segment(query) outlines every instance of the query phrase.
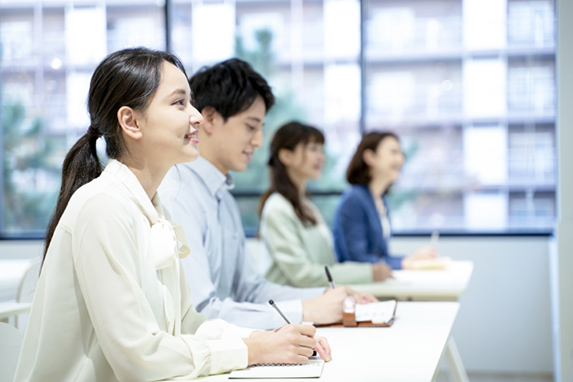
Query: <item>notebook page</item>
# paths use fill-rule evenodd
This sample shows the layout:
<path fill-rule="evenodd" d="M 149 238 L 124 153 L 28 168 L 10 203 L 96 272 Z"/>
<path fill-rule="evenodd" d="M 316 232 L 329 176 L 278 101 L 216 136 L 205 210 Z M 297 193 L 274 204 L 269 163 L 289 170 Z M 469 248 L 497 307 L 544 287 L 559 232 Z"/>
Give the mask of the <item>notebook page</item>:
<path fill-rule="evenodd" d="M 372 321 L 374 323 L 385 323 L 389 322 L 392 318 L 395 310 L 396 304 L 396 300 L 389 300 L 380 302 L 365 304 L 356 304 L 355 308 L 356 322 Z"/>
<path fill-rule="evenodd" d="M 232 371 L 229 376 L 229 379 L 265 378 L 319 378 L 322 373 L 324 362 L 321 358 L 316 359 L 309 359 L 309 363 L 305 365 L 278 365 L 252 366 L 245 369 Z"/>

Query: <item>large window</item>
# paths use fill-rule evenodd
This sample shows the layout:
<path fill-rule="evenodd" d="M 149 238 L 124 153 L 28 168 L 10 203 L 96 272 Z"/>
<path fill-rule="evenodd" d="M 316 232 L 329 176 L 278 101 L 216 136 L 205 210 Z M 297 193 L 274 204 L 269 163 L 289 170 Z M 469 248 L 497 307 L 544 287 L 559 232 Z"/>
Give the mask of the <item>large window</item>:
<path fill-rule="evenodd" d="M 70 0 L 14 1 L 0 0 L 1 83 L 1 193 L 0 236 L 42 235 L 55 204 L 64 154 L 89 125 L 85 105 L 89 79 L 95 66 L 106 54 L 125 47 L 142 45 L 162 49 L 168 47 L 183 60 L 189 73 L 234 55 L 248 61 L 269 80 L 279 101 L 266 118 L 264 147 L 258 151 L 248 171 L 236 175 L 236 194 L 247 229 L 256 229 L 258 196 L 268 185 L 266 162 L 270 137 L 281 124 L 295 118 L 312 124 L 325 131 L 327 160 L 323 178 L 311 185 L 314 197 L 327 219 L 331 218 L 341 193 L 347 186 L 344 179 L 345 168 L 363 132 L 386 128 L 400 135 L 407 159 L 401 178 L 391 191 L 390 199 L 394 231 L 513 232 L 551 231 L 555 216 L 555 80 L 554 1 L 544 0 L 533 1 L 501 0 L 179 0 Z"/>
<path fill-rule="evenodd" d="M 60 185 L 61 167 L 65 154 L 77 139 L 90 126 L 86 108 L 87 94 L 91 75 L 97 64 L 109 53 L 125 47 L 142 45 L 161 49 L 165 47 L 164 7 L 151 0 L 111 1 L 17 1 L 0 1 L 0 40 L 1 44 L 0 89 L 1 109 L 0 128 L 2 143 L 0 150 L 3 161 L 0 171 L 2 208 L 0 216 L 0 237 L 21 236 L 42 236 L 53 211 Z"/>

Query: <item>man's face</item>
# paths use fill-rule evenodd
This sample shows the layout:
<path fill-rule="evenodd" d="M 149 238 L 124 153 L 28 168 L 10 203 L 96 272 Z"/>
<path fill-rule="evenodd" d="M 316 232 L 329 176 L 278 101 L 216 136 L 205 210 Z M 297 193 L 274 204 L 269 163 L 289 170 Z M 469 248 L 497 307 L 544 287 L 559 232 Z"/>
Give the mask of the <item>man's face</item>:
<path fill-rule="evenodd" d="M 263 140 L 262 129 L 265 119 L 266 109 L 264 101 L 262 97 L 258 96 L 250 107 L 242 112 L 230 117 L 225 122 L 220 116 L 214 120 L 213 131 L 212 137 L 214 145 L 212 146 L 213 152 L 209 159 L 219 170 L 225 174 L 230 171 L 239 172 L 245 171 L 254 153 L 255 149 L 261 147 Z"/>

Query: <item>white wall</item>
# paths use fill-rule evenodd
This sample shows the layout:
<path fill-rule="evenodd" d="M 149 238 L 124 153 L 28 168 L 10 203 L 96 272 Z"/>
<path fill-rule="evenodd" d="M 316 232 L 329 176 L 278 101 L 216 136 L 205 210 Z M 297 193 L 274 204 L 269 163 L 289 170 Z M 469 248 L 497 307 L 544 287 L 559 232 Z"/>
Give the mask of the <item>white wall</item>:
<path fill-rule="evenodd" d="M 557 141 L 558 166 L 557 205 L 556 240 L 551 264 L 552 272 L 553 323 L 555 362 L 555 381 L 573 381 L 573 259 L 573 197 L 573 153 L 570 146 L 573 141 L 573 111 L 571 97 L 573 90 L 573 74 L 571 70 L 573 63 L 573 25 L 570 20 L 573 9 L 573 1 L 569 0 L 557 1 L 557 42 L 556 67 L 557 89 Z"/>
<path fill-rule="evenodd" d="M 453 333 L 466 369 L 470 371 L 551 373 L 553 369 L 548 264 L 550 239 L 545 237 L 441 237 L 438 248 L 442 255 L 461 260 L 470 260 L 474 262 L 474 272 L 466 293 L 461 298 L 461 307 Z M 42 242 L 31 242 L 6 241 L 0 243 L 0 258 L 30 258 L 42 254 Z M 428 238 L 393 238 L 392 249 L 394 253 L 407 254 L 419 246 L 428 244 Z M 260 247 L 250 239 L 248 249 L 256 250 Z"/>
<path fill-rule="evenodd" d="M 467 371 L 536 373 L 549 373 L 553 371 L 549 282 L 549 238 L 543 237 L 440 237 L 438 249 L 442 256 L 449 256 L 455 260 L 470 260 L 474 262 L 474 271 L 466 292 L 460 299 L 461 305 L 453 332 L 454 337 Z M 428 239 L 406 238 L 393 238 L 392 253 L 407 254 L 419 246 L 429 244 Z"/>

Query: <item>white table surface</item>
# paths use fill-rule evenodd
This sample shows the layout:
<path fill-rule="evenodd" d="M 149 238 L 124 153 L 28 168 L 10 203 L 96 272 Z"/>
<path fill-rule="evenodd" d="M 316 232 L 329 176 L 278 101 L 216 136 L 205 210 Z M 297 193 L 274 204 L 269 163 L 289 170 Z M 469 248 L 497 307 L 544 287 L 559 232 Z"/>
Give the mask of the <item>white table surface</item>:
<path fill-rule="evenodd" d="M 11 259 L 7 260 L 0 260 L 0 301 L 15 300 L 18 288 L 21 280 L 24 274 L 30 265 L 32 260 L 30 259 Z"/>
<path fill-rule="evenodd" d="M 32 302 L 24 302 L 6 301 L 4 302 L 0 302 L 0 320 L 3 320 L 15 315 L 29 312 L 31 308 Z"/>
<path fill-rule="evenodd" d="M 434 377 L 459 309 L 459 302 L 399 302 L 395 322 L 391 328 L 321 328 L 317 331 L 329 340 L 332 350 L 333 360 L 325 364 L 320 381 L 337 382 L 367 381 L 408 382 L 431 382 Z M 212 382 L 228 380 L 228 373 L 199 379 L 205 382 Z M 317 379 L 257 379 L 257 381 L 305 381 L 309 382 Z"/>
<path fill-rule="evenodd" d="M 398 270 L 393 272 L 395 279 L 390 279 L 380 282 L 370 284 L 348 285 L 356 290 L 368 292 L 379 298 L 391 297 L 401 299 L 423 300 L 440 301 L 457 301 L 458 298 L 466 289 L 473 271 L 473 262 L 469 261 L 453 261 L 445 270 Z"/>

